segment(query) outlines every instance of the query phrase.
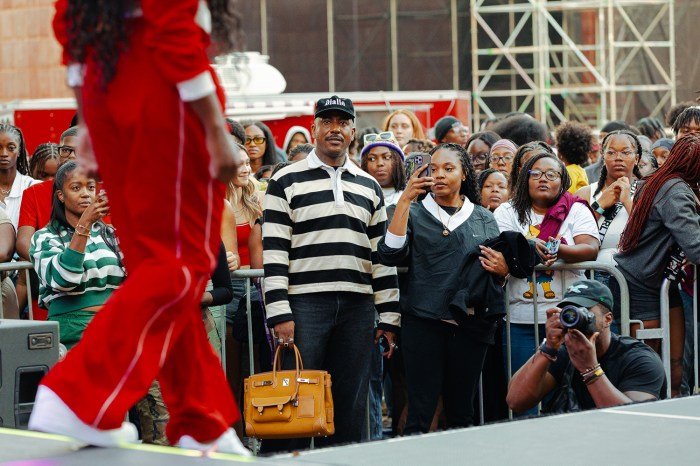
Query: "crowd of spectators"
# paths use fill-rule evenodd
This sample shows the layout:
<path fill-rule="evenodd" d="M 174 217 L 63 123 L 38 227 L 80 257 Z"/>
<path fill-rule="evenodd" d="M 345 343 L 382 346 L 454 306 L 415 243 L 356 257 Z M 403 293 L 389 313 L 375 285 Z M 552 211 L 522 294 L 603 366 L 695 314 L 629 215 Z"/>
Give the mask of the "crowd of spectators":
<path fill-rule="evenodd" d="M 517 416 L 536 415 L 538 401 L 551 412 L 608 406 L 664 397 L 667 382 L 674 396 L 687 394 L 692 383 L 687 342 L 693 335 L 690 263 L 700 262 L 700 200 L 700 107 L 690 103 L 672 108 L 665 125 L 655 118 L 643 118 L 634 125 L 615 120 L 598 129 L 568 121 L 550 130 L 527 114 L 516 113 L 489 122 L 472 135 L 466 123 L 447 115 L 426 129 L 411 110 L 400 109 L 388 114 L 381 128 L 358 128 L 352 102 L 335 96 L 319 101 L 311 128 L 291 127 L 280 148 L 266 123 L 227 121 L 232 143 L 239 147 L 244 160 L 226 193 L 218 266 L 200 304 L 212 344 L 225 358 L 228 381 L 239 403 L 251 345 L 257 371 L 269 369 L 274 345 L 298 346 L 306 367 L 330 370 L 336 409 L 336 434 L 321 444 L 354 442 L 371 439 L 473 425 L 482 417 L 488 421 L 503 420 L 509 406 Z M 39 145 L 30 156 L 20 129 L 10 124 L 0 124 L 0 261 L 30 260 L 34 266 L 30 296 L 24 274 L 2 274 L 4 318 L 27 318 L 27 303 L 33 301 L 34 318 L 59 321 L 61 343 L 69 350 L 111 293 L 126 277 L 116 230 L 110 226 L 108 193 L 76 166 L 77 126 L 68 127 L 59 140 Z M 625 278 L 630 297 L 630 317 L 647 329 L 660 327 L 660 288 L 664 277 L 676 278 L 670 291 L 671 381 L 664 378 L 658 341 L 640 342 L 633 338 L 639 325 L 632 325 L 631 336 L 620 336 L 620 285 L 610 274 L 598 272 L 588 281 L 581 270 L 542 270 L 532 274 L 535 263 L 551 266 L 557 262 L 595 261 L 618 269 Z M 142 437 L 156 443 L 167 443 L 158 424 L 168 420 L 156 382 L 144 399 Z M 226 276 L 238 269 L 264 269 L 264 278 L 250 287 L 251 314 L 247 314 L 244 279 Z M 593 316 L 594 325 L 588 330 L 568 328 L 560 310 L 570 307 Z M 499 246 L 519 235 L 528 241 L 513 254 L 531 258 L 514 265 Z M 409 173 L 404 163 L 409 154 L 424 154 L 431 162 Z M 263 442 L 264 451 L 301 448 L 305 442 Z M 483 413 L 475 402 L 481 375 L 483 379 Z M 242 327 L 253 318 L 253 342 Z M 510 309 L 510 327 L 504 324 L 505 307 Z"/>

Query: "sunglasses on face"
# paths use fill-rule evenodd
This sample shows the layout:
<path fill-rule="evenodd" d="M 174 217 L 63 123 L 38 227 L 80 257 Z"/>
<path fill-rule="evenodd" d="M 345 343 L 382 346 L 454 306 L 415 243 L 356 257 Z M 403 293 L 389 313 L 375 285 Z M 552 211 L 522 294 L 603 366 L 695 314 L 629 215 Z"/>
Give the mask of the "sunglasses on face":
<path fill-rule="evenodd" d="M 266 140 L 266 138 L 262 136 L 257 136 L 253 137 L 246 137 L 244 142 L 246 146 L 251 144 L 251 142 L 257 144 L 255 145 L 259 145 L 263 144 Z"/>
<path fill-rule="evenodd" d="M 366 145 L 373 142 L 380 141 L 389 141 L 394 142 L 395 140 L 393 132 L 382 132 L 380 133 L 372 133 L 364 135 L 364 144 Z"/>
<path fill-rule="evenodd" d="M 548 181 L 555 181 L 561 177 L 561 175 L 559 172 L 552 170 L 543 171 L 539 170 L 529 170 L 529 177 L 532 179 L 538 180 L 544 175 Z"/>

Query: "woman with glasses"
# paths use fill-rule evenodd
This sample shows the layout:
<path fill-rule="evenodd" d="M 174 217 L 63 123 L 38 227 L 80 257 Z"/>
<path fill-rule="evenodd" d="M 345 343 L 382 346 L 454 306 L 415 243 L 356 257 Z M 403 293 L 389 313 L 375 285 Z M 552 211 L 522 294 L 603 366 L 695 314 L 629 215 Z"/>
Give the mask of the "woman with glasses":
<path fill-rule="evenodd" d="M 603 166 L 599 180 L 589 186 L 582 187 L 575 194 L 586 200 L 591 205 L 597 220 L 601 245 L 596 261 L 611 265 L 616 265 L 612 256 L 618 252 L 617 246 L 632 209 L 632 203 L 638 179 L 642 177 L 637 166 L 642 154 L 642 148 L 640 142 L 632 132 L 625 130 L 609 132 L 602 142 L 601 154 L 603 158 Z M 610 275 L 596 272 L 596 279 L 608 285 Z"/>
<path fill-rule="evenodd" d="M 0 123 L 0 207 L 4 207 L 16 231 L 18 226 L 19 214 L 23 192 L 29 187 L 40 182 L 30 176 L 28 156 L 22 132 L 15 126 L 5 123 Z"/>
<path fill-rule="evenodd" d="M 545 154 L 552 157 L 557 157 L 551 147 L 546 142 L 540 141 L 532 141 L 520 146 L 517 151 L 514 158 L 509 178 L 509 188 L 511 195 L 515 192 L 515 187 L 522 171 L 522 167 L 534 156 L 540 154 Z"/>
<path fill-rule="evenodd" d="M 244 126 L 246 136 L 244 142 L 250 161 L 250 168 L 252 173 L 257 172 L 263 165 L 274 165 L 287 160 L 278 156 L 272 133 L 268 126 L 261 122 L 257 121 Z"/>
<path fill-rule="evenodd" d="M 562 162 L 545 152 L 533 156 L 525 164 L 516 185 L 510 201 L 500 206 L 494 213 L 501 231 L 515 231 L 521 233 L 534 242 L 543 264 L 549 267 L 558 259 L 568 262 L 578 262 L 595 259 L 599 248 L 598 229 L 592 212 L 584 200 L 569 193 L 570 178 Z M 564 294 L 564 283 L 570 284 L 585 277 L 580 271 L 538 271 L 534 283 L 531 278 L 519 280 L 511 278 L 508 286 L 511 318 L 511 374 L 518 370 L 532 355 L 536 346 L 533 310 L 535 298 L 538 306 L 537 319 L 540 336 L 544 336 L 545 310 L 561 301 Z M 556 242 L 561 242 L 557 249 Z"/>
<path fill-rule="evenodd" d="M 477 178 L 479 174 L 489 166 L 489 156 L 492 146 L 501 139 L 499 135 L 491 131 L 476 132 L 467 140 L 465 147 L 468 153 L 475 171 Z"/>
<path fill-rule="evenodd" d="M 489 168 L 491 168 L 499 171 L 507 178 L 509 177 L 512 169 L 514 159 L 518 149 L 518 146 L 513 141 L 506 139 L 501 139 L 494 143 L 491 147 L 489 155 Z"/>

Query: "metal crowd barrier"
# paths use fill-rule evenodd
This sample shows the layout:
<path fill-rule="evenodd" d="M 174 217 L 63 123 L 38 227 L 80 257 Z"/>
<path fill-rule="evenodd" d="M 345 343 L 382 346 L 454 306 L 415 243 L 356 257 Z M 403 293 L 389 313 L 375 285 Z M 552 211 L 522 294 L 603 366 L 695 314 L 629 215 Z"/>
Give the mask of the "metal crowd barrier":
<path fill-rule="evenodd" d="M 660 328 L 654 329 L 641 329 L 637 331 L 636 337 L 640 339 L 661 339 L 661 355 L 667 381 L 667 398 L 671 397 L 671 361 L 670 308 L 670 303 L 669 294 L 672 284 L 667 278 L 662 283 L 660 294 Z M 692 324 L 691 329 L 685 328 L 686 333 L 692 329 L 693 335 L 693 371 L 694 379 L 691 394 L 697 394 L 699 390 L 698 371 L 699 373 L 698 362 L 698 286 L 697 282 L 698 266 L 693 263 L 693 295 Z M 685 340 L 683 343 L 685 351 Z"/>
<path fill-rule="evenodd" d="M 31 262 L 23 261 L 19 261 L 17 262 L 12 262 L 0 263 L 0 273 L 5 272 L 9 272 L 25 270 L 27 284 L 28 306 L 29 320 L 34 320 L 31 296 L 31 287 L 30 270 L 33 270 L 33 266 Z M 4 318 L 4 312 L 2 300 L 0 298 L 0 318 Z"/>

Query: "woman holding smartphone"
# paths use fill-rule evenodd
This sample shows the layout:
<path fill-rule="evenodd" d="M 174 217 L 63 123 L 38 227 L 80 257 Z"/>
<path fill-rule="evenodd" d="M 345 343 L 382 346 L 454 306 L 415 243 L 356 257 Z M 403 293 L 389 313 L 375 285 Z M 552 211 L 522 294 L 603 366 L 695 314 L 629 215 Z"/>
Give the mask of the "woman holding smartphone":
<path fill-rule="evenodd" d="M 402 346 L 408 390 L 408 418 L 404 431 L 405 435 L 428 432 L 440 395 L 443 396 L 448 428 L 465 427 L 473 424 L 473 399 L 488 345 L 492 342 L 495 325 L 478 314 L 474 320 L 478 325 L 458 325 L 447 308 L 459 285 L 461 268 L 469 255 L 475 252 L 474 260 L 479 260 L 486 271 L 498 277 L 499 283 L 509 272 L 502 254 L 480 246 L 485 240 L 498 236 L 499 231 L 493 215 L 481 206 L 473 167 L 465 148 L 456 144 L 442 144 L 431 150 L 431 176 L 423 176 L 424 168 L 419 168 L 411 177 L 397 204 L 394 216 L 386 234 L 377 248 L 382 262 L 388 265 L 408 265 L 408 292 L 402 295 Z M 426 191 L 430 192 L 422 201 L 413 202 Z"/>

